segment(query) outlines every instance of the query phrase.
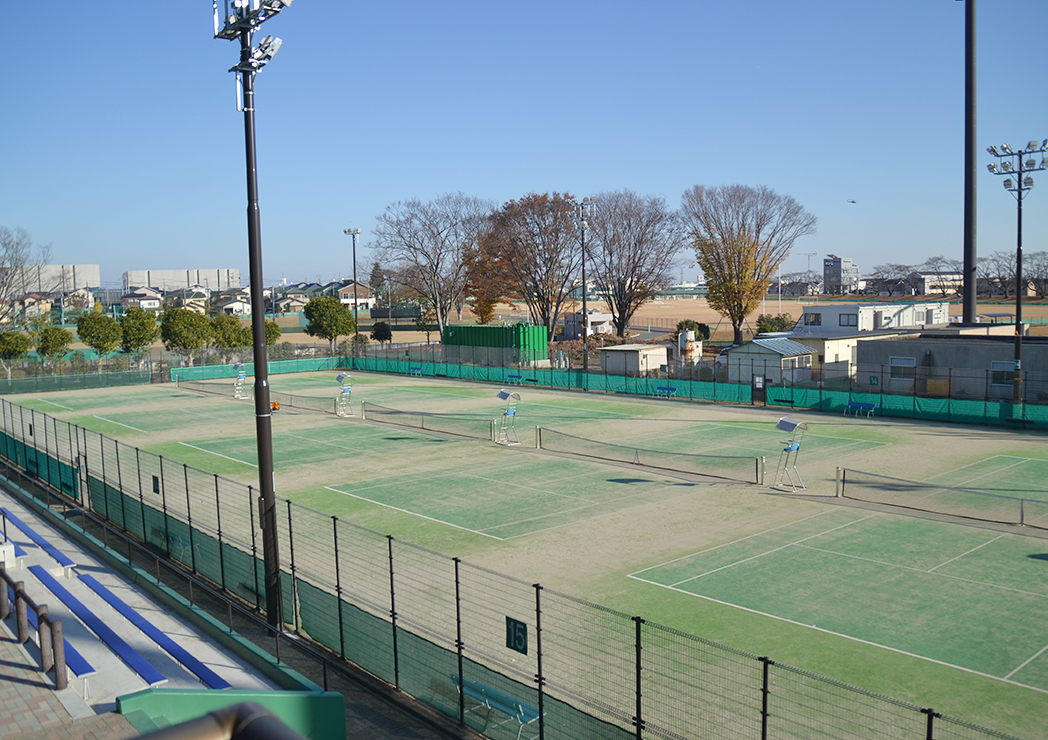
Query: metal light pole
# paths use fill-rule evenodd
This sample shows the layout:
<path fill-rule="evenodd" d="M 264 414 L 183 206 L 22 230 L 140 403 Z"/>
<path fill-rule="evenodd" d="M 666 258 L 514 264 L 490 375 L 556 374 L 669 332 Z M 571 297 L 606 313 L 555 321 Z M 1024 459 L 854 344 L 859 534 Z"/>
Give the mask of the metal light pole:
<path fill-rule="evenodd" d="M 1013 404 L 1022 403 L 1021 375 L 1022 341 L 1023 334 L 1022 315 L 1022 295 L 1024 284 L 1022 273 L 1022 204 L 1025 196 L 1033 186 L 1033 178 L 1023 173 L 1048 169 L 1048 140 L 1042 142 L 1030 141 L 1025 149 L 1014 153 L 1008 144 L 1001 145 L 1000 150 L 995 146 L 988 147 L 987 151 L 998 159 L 998 163 L 988 164 L 989 171 L 994 174 L 1007 176 L 1004 182 L 1004 187 L 1015 196 L 1017 203 L 1017 239 L 1015 284 L 1016 294 L 1016 314 L 1013 389 Z M 1043 155 L 1039 164 L 1033 159 L 1033 154 L 1038 152 Z"/>
<path fill-rule="evenodd" d="M 282 631 L 283 624 L 278 541 L 276 527 L 275 477 L 272 443 L 272 411 L 269 392 L 264 311 L 258 309 L 264 306 L 259 207 L 258 203 L 253 84 L 255 73 L 274 57 L 283 42 L 271 36 L 264 37 L 257 48 L 252 47 L 252 35 L 259 25 L 291 4 L 292 0 L 224 0 L 224 12 L 220 18 L 218 0 L 213 0 L 215 38 L 240 41 L 241 49 L 240 63 L 229 70 L 238 74 L 237 81 L 242 93 L 242 107 L 244 114 L 248 205 L 247 210 L 254 366 L 254 386 L 257 448 L 259 467 L 260 511 L 263 545 L 267 620 L 272 627 Z"/>
<path fill-rule="evenodd" d="M 582 303 L 583 372 L 585 378 L 588 374 L 588 345 L 589 321 L 587 303 L 586 256 L 586 233 L 589 228 L 588 219 L 592 214 L 597 199 L 586 196 L 581 203 L 571 199 L 570 204 L 575 210 L 575 219 L 580 229 L 581 255 Z M 583 384 L 585 389 L 585 379 Z"/>
<path fill-rule="evenodd" d="M 359 327 L 357 291 L 356 248 L 358 236 L 361 232 L 361 228 L 346 228 L 343 232 L 352 237 L 353 280 L 354 284 L 354 308 L 355 330 L 354 355 L 358 346 L 359 342 Z"/>

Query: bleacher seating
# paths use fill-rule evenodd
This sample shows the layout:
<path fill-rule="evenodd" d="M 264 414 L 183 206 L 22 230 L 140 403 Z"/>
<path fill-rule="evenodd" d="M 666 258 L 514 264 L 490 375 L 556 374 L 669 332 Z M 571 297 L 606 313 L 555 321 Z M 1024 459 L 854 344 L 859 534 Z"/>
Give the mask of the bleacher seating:
<path fill-rule="evenodd" d="M 67 578 L 72 568 L 76 567 L 75 562 L 48 542 L 43 536 L 39 534 L 5 507 L 0 507 L 0 511 L 8 521 L 12 523 L 39 547 L 50 555 L 64 570 L 64 574 Z"/>

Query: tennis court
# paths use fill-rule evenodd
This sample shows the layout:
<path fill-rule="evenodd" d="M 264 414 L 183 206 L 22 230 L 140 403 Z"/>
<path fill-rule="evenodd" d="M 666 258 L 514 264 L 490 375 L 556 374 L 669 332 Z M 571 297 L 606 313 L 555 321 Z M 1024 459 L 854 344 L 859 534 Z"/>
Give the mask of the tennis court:
<path fill-rule="evenodd" d="M 520 447 L 500 447 L 489 441 L 360 418 L 364 402 L 409 413 L 441 415 L 445 432 L 501 420 L 505 407 L 496 384 L 353 372 L 354 418 L 344 419 L 304 408 L 284 408 L 272 418 L 278 496 L 382 532 L 694 634 L 807 668 L 841 680 L 1030 737 L 1023 724 L 997 724 L 997 702 L 1017 702 L 1029 713 L 1048 709 L 1048 635 L 1042 615 L 1048 605 L 1048 541 L 1001 531 L 846 507 L 835 495 L 836 467 L 853 468 L 922 481 L 920 493 L 968 486 L 1001 491 L 1048 487 L 1043 435 L 883 419 L 867 420 L 786 409 L 663 400 L 514 386 Z M 233 400 L 232 380 L 223 380 L 215 396 L 165 386 L 44 393 L 12 400 L 192 466 L 254 485 L 258 475 L 253 402 Z M 595 442 L 663 451 L 667 455 L 731 456 L 768 459 L 765 487 L 734 480 L 714 481 L 622 461 L 613 463 L 578 449 L 534 452 L 536 426 Z M 775 466 L 787 435 L 774 427 L 784 414 L 808 422 L 798 464 L 808 488 L 801 496 L 772 491 Z M 332 400 L 341 390 L 333 372 L 270 376 L 275 391 Z M 843 649 L 840 635 L 872 646 Z M 884 485 L 896 493 L 902 484 L 895 479 Z"/>
<path fill-rule="evenodd" d="M 1048 602 L 1048 541 L 951 523 L 851 509 L 830 509 L 805 519 L 635 573 L 631 577 L 653 584 L 1040 689 L 1048 690 L 1048 620 L 1043 619 Z"/>

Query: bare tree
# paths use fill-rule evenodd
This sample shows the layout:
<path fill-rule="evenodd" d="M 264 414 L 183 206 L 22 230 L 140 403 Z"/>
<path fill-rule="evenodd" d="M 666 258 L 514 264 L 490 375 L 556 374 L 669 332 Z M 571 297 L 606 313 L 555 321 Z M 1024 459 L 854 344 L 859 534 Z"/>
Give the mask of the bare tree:
<path fill-rule="evenodd" d="M 1016 267 L 1016 256 L 1014 252 L 998 251 L 978 260 L 978 272 L 985 277 L 987 283 L 988 291 L 991 296 L 998 293 L 1006 297 L 1011 296 L 1015 285 Z"/>
<path fill-rule="evenodd" d="M 946 258 L 942 256 L 935 256 L 927 259 L 918 269 L 935 276 L 935 289 L 945 298 L 951 293 L 957 293 L 955 276 L 962 275 L 962 265 L 960 261 Z"/>
<path fill-rule="evenodd" d="M 27 292 L 29 286 L 37 286 L 40 281 L 41 267 L 51 260 L 51 246 L 34 244 L 31 236 L 24 228 L 18 227 L 12 230 L 0 225 L 0 324 L 6 324 L 14 319 L 14 311 L 13 300 Z M 39 291 L 49 293 L 53 292 L 53 286 Z"/>
<path fill-rule="evenodd" d="M 731 321 L 736 345 L 743 341 L 742 324 L 767 291 L 776 270 L 789 254 L 797 238 L 815 233 L 817 219 L 791 197 L 780 195 L 766 186 L 753 187 L 734 185 L 711 188 L 697 185 L 683 194 L 682 214 L 700 265 L 706 273 L 709 305 Z"/>
<path fill-rule="evenodd" d="M 485 259 L 498 259 L 505 271 L 508 287 L 524 301 L 534 322 L 546 326 L 548 338 L 552 340 L 561 310 L 568 299 L 581 262 L 581 252 L 572 216 L 574 212 L 569 196 L 557 193 L 528 195 L 519 200 L 511 200 L 493 214 L 481 242 L 481 250 Z"/>
<path fill-rule="evenodd" d="M 448 193 L 425 204 L 416 199 L 392 204 L 377 219 L 375 234 L 379 258 L 393 274 L 394 280 L 421 295 L 433 307 L 438 328 L 442 334 L 453 306 L 462 305 L 467 278 L 467 255 L 476 248 L 479 232 L 493 208 L 493 203 L 459 193 Z"/>
<path fill-rule="evenodd" d="M 1042 299 L 1048 297 L 1048 252 L 1043 251 L 1026 254 L 1024 257 L 1024 277 L 1028 276 L 1030 283 L 1034 290 L 1036 297 Z"/>
<path fill-rule="evenodd" d="M 910 266 L 896 263 L 889 263 L 881 265 L 873 266 L 870 279 L 877 281 L 890 297 L 897 293 L 902 294 L 905 290 L 907 282 L 907 277 L 912 270 Z"/>
<path fill-rule="evenodd" d="M 672 280 L 673 261 L 681 246 L 680 221 L 662 197 L 644 196 L 625 190 L 597 195 L 594 213 L 590 220 L 591 236 L 587 243 L 587 255 L 593 266 L 592 277 L 597 286 L 597 291 L 609 307 L 618 336 L 625 337 L 629 322 L 640 306 L 654 297 L 657 289 Z"/>

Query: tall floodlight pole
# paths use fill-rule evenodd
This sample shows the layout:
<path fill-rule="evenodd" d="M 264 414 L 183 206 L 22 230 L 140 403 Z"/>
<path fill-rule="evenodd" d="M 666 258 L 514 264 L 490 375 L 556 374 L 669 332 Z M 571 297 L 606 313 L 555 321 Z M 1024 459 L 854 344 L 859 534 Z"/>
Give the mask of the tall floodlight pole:
<path fill-rule="evenodd" d="M 275 56 L 282 42 L 272 36 L 264 37 L 257 48 L 252 46 L 253 32 L 264 22 L 291 4 L 292 0 L 223 0 L 224 13 L 219 14 L 219 0 L 213 0 L 215 38 L 240 41 L 241 50 L 240 63 L 228 70 L 237 74 L 238 87 L 242 93 L 241 108 L 244 113 L 248 207 L 247 214 L 254 367 L 254 387 L 260 499 L 260 514 L 263 542 L 264 575 L 267 621 L 277 630 L 283 630 L 279 556 L 276 522 L 275 478 L 272 443 L 272 412 L 268 379 L 264 312 L 258 309 L 264 305 L 259 208 L 258 204 L 253 82 L 256 73 Z"/>
<path fill-rule="evenodd" d="M 355 330 L 354 355 L 359 343 L 359 329 L 358 306 L 357 291 L 356 248 L 358 236 L 361 232 L 361 228 L 346 228 L 343 232 L 352 237 L 353 280 L 354 284 L 354 308 Z"/>
<path fill-rule="evenodd" d="M 1022 206 L 1024 197 L 1033 186 L 1033 178 L 1025 173 L 1048 169 L 1048 138 L 1042 142 L 1030 141 L 1025 150 L 1014 152 L 1008 144 L 988 147 L 987 151 L 998 159 L 998 163 L 989 163 L 988 168 L 991 173 L 1006 176 L 1004 187 L 1015 196 L 1017 203 L 1017 242 L 1015 279 L 1016 301 L 1016 311 L 1013 389 L 1013 403 L 1018 404 L 1022 403 L 1021 376 L 1022 340 L 1024 331 L 1022 323 L 1022 296 L 1024 284 L 1022 274 Z M 1036 152 L 1042 154 L 1039 165 L 1033 157 Z"/>
<path fill-rule="evenodd" d="M 976 321 L 977 267 L 976 222 L 976 202 L 977 198 L 976 179 L 977 158 L 976 119 L 976 0 L 964 0 L 965 4 L 965 145 L 964 204 L 962 310 L 962 322 L 970 325 Z"/>
<path fill-rule="evenodd" d="M 571 199 L 570 204 L 575 210 L 575 220 L 580 230 L 581 256 L 582 306 L 583 371 L 584 380 L 588 373 L 588 346 L 589 320 L 587 306 L 586 252 L 586 233 L 589 228 L 588 219 L 592 215 L 596 200 L 595 198 L 585 197 L 581 203 Z M 585 379 L 582 387 L 585 387 Z"/>

